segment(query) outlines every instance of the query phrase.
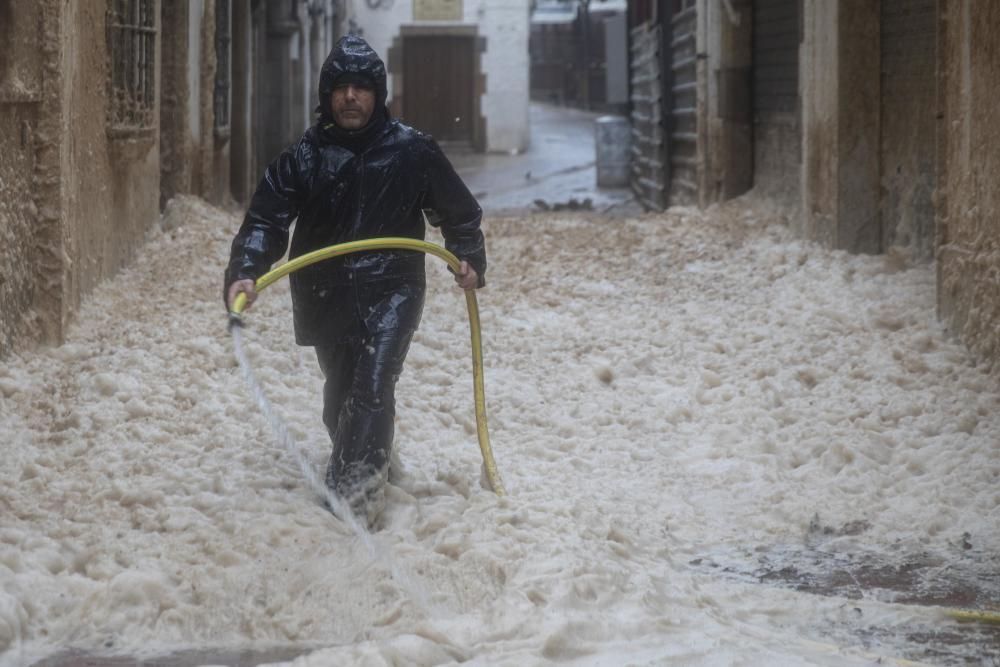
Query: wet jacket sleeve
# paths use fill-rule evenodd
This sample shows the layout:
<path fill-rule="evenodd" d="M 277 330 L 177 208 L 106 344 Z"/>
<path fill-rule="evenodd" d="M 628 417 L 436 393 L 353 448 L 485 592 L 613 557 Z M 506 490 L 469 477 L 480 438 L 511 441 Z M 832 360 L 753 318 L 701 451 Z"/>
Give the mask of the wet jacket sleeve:
<path fill-rule="evenodd" d="M 430 155 L 428 161 L 428 188 L 423 207 L 433 210 L 433 214 L 428 216 L 430 224 L 441 228 L 447 249 L 462 260 L 466 260 L 478 274 L 480 287 L 485 286 L 485 274 L 487 266 L 484 238 L 481 228 L 482 212 L 477 202 L 437 144 L 431 140 L 430 145 Z"/>
<path fill-rule="evenodd" d="M 290 225 L 295 220 L 307 197 L 308 185 L 303 176 L 307 170 L 304 148 L 302 142 L 282 152 L 276 160 L 269 165 L 253 197 L 241 227 L 232 243 L 229 263 L 225 274 L 224 293 L 233 282 L 243 279 L 256 279 L 268 271 L 273 263 L 282 257 L 287 249 Z"/>

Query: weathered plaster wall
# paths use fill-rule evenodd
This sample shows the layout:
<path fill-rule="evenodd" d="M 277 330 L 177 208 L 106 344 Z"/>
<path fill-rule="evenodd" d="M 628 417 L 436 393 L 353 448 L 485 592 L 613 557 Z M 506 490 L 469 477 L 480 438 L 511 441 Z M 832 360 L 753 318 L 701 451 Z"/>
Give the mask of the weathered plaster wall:
<path fill-rule="evenodd" d="M 528 44 L 529 32 L 529 3 L 525 0 L 483 0 L 476 12 L 482 35 L 486 38 L 487 48 L 483 56 L 483 69 L 487 82 L 482 104 L 482 112 L 487 124 L 487 151 L 525 151 L 529 142 L 529 102 L 530 68 Z M 467 16 L 467 21 L 476 19 Z"/>
<path fill-rule="evenodd" d="M 34 245 L 30 260 L 33 274 L 32 284 L 31 309 L 27 315 L 37 327 L 38 338 L 29 339 L 22 337 L 12 341 L 14 349 L 32 339 L 55 343 L 62 336 L 64 295 L 63 284 L 63 267 L 65 256 L 61 235 L 62 218 L 64 209 L 62 167 L 62 142 L 65 99 L 63 94 L 62 39 L 64 20 L 61 3 L 57 0 L 48 0 L 36 5 L 41 17 L 41 34 L 33 48 L 40 46 L 41 76 L 41 102 L 34 142 L 35 158 L 35 172 L 32 179 L 32 195 L 37 212 L 30 240 Z M 19 6 L 14 12 L 24 11 L 24 6 Z"/>
<path fill-rule="evenodd" d="M 485 78 L 485 89 L 481 101 L 481 112 L 486 122 L 486 150 L 500 152 L 525 150 L 529 142 L 529 58 L 528 47 L 529 25 L 529 0 L 465 0 L 463 4 L 463 18 L 462 22 L 440 23 L 436 25 L 476 25 L 479 38 L 485 38 L 486 50 L 482 54 L 482 72 Z M 363 31 L 363 35 L 384 60 L 388 61 L 389 50 L 403 25 L 434 26 L 432 22 L 413 22 L 413 0 L 397 0 L 387 9 L 369 9 L 362 3 L 354 3 L 349 15 Z M 389 75 L 389 97 L 392 98 L 395 84 L 394 77 Z"/>
<path fill-rule="evenodd" d="M 941 154 L 938 205 L 938 297 L 940 313 L 952 330 L 983 358 L 994 364 L 1000 357 L 1000 186 L 1000 107 L 997 103 L 1000 87 L 1000 4 L 989 0 L 942 0 L 940 105 L 944 115 L 939 142 Z"/>
<path fill-rule="evenodd" d="M 62 62 L 64 111 L 61 153 L 64 203 L 62 228 L 64 291 L 62 319 L 65 325 L 79 306 L 81 299 L 100 282 L 114 274 L 130 261 L 148 229 L 158 216 L 159 182 L 159 146 L 156 131 L 128 137 L 110 137 L 107 132 L 108 45 L 106 39 L 106 8 L 100 3 L 67 3 L 65 7 Z"/>
<path fill-rule="evenodd" d="M 5 7 L 12 37 L 4 47 L 16 55 L 3 64 L 8 74 L 12 61 L 18 90 L 37 101 L 13 106 L 0 102 L 0 123 L 15 131 L 0 134 L 0 191 L 9 211 L 0 226 L 8 240 L 0 252 L 0 270 L 6 278 L 0 292 L 4 307 L 0 314 L 0 355 L 34 342 L 59 342 L 85 294 L 128 262 L 158 214 L 159 157 L 156 131 L 138 137 L 111 139 L 107 131 L 107 36 L 105 7 L 98 3 L 67 3 L 56 0 L 33 3 L 12 3 Z"/>
<path fill-rule="evenodd" d="M 40 334 L 32 310 L 37 281 L 34 259 L 36 244 L 35 230 L 38 214 L 33 189 L 36 161 L 36 138 L 41 108 L 43 59 L 38 47 L 43 35 L 43 14 L 39 6 L 33 11 L 14 11 L 13 0 L 0 0 L 0 359 L 13 349 L 15 341 Z"/>
<path fill-rule="evenodd" d="M 808 237 L 833 247 L 855 252 L 878 253 L 881 249 L 879 170 L 880 105 L 878 60 L 879 56 L 879 5 L 868 0 L 843 0 L 833 3 L 822 0 L 806 0 L 804 7 L 804 43 L 802 51 L 803 115 L 803 215 L 801 231 Z"/>
<path fill-rule="evenodd" d="M 705 145 L 699 146 L 700 160 L 704 162 L 703 179 L 700 189 L 700 202 L 702 206 L 735 197 L 749 189 L 753 182 L 753 141 L 751 119 L 751 72 L 752 4 L 749 0 L 710 0 L 698 8 L 705 12 L 704 20 L 708 58 L 708 71 L 707 100 L 702 109 L 707 115 L 701 124 L 707 128 Z"/>
<path fill-rule="evenodd" d="M 803 8 L 803 41 L 800 79 L 802 83 L 803 143 L 802 204 L 803 212 L 797 232 L 832 247 L 836 236 L 838 160 L 837 147 L 838 125 L 837 100 L 839 93 L 839 64 L 837 56 L 839 11 L 838 4 L 821 0 L 805 0 Z"/>
<path fill-rule="evenodd" d="M 169 47 L 161 49 L 161 103 L 160 110 L 161 180 L 162 198 L 164 202 L 179 193 L 192 192 L 194 161 L 194 142 L 190 130 L 190 104 L 189 55 L 190 23 L 188 3 L 166 2 L 161 15 L 161 34 Z"/>

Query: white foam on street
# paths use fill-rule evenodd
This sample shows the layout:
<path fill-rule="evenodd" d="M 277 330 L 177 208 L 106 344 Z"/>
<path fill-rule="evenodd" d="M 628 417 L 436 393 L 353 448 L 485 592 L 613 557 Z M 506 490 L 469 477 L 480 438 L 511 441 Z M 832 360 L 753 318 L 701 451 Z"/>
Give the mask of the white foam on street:
<path fill-rule="evenodd" d="M 465 303 L 440 261 L 428 259 L 428 304 L 399 385 L 396 441 L 403 467 L 376 540 L 431 599 L 422 605 L 353 532 L 325 509 L 291 454 L 276 442 L 236 368 L 221 299 L 221 273 L 239 218 L 182 197 L 133 265 L 90 297 L 64 346 L 17 355 L 0 365 L 0 665 L 16 665 L 61 648 L 154 653 L 183 647 L 295 644 L 317 648 L 294 664 L 570 664 L 821 665 L 870 664 L 873 655 L 901 656 L 906 633 L 876 646 L 845 645 L 843 629 L 946 624 L 924 610 L 874 599 L 823 598 L 730 578 L 692 566 L 696 559 L 741 548 L 799 543 L 816 514 L 829 527 L 866 520 L 863 534 L 839 538 L 845 550 L 861 543 L 890 561 L 905 552 L 939 552 L 945 566 L 966 533 L 982 551 L 1000 550 L 1000 390 L 935 319 L 933 267 L 909 267 L 897 257 L 855 257 L 801 241 L 740 202 L 707 213 L 685 210 L 630 221 L 563 217 L 487 221 L 490 285 L 480 294 L 491 440 L 509 496 L 501 499 L 481 487 Z M 330 448 L 321 420 L 321 378 L 312 352 L 293 345 L 287 280 L 267 290 L 246 317 L 245 347 L 260 383 L 319 472 Z"/>

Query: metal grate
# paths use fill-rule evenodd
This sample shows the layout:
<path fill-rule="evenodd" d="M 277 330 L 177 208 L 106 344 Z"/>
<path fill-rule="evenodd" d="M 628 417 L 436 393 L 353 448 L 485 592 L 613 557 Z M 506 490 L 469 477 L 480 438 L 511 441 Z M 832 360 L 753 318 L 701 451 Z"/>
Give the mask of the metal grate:
<path fill-rule="evenodd" d="M 156 120 L 155 107 L 156 44 L 157 26 L 154 0 L 111 0 L 108 13 L 107 24 L 111 76 L 110 85 L 110 103 L 108 124 L 110 132 L 128 134 L 154 129 Z"/>
<path fill-rule="evenodd" d="M 228 135 L 231 122 L 231 44 L 232 40 L 230 0 L 216 0 L 215 31 L 216 66 L 214 94 L 214 127 L 217 134 L 223 136 Z"/>

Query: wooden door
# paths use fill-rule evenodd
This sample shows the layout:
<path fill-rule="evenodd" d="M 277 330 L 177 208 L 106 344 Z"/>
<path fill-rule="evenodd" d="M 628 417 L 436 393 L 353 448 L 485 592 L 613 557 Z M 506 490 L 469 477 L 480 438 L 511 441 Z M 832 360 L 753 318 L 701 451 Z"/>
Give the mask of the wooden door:
<path fill-rule="evenodd" d="M 475 136 L 476 113 L 475 96 L 475 40 L 474 36 L 440 35 L 405 36 L 403 46 L 403 122 L 431 135 L 440 142 L 472 144 Z"/>

